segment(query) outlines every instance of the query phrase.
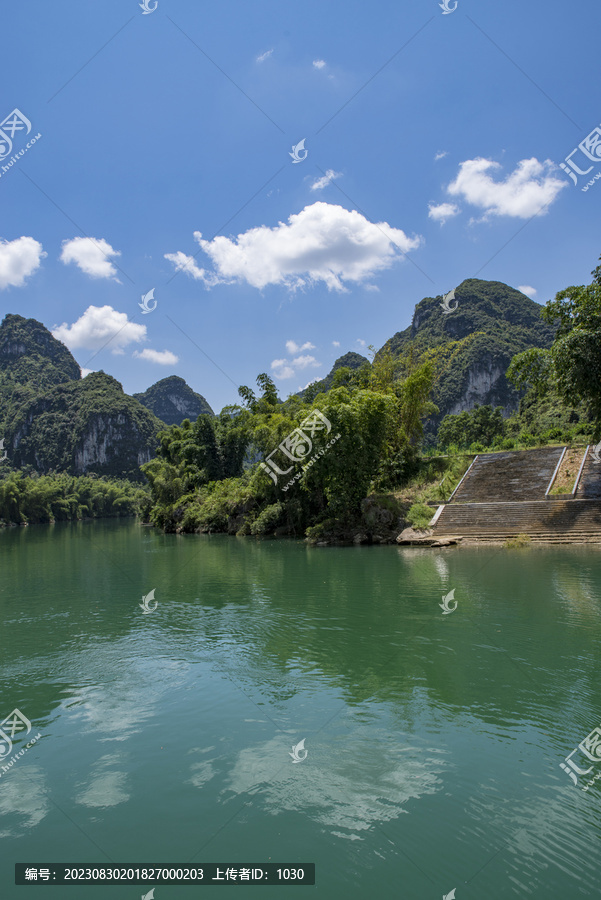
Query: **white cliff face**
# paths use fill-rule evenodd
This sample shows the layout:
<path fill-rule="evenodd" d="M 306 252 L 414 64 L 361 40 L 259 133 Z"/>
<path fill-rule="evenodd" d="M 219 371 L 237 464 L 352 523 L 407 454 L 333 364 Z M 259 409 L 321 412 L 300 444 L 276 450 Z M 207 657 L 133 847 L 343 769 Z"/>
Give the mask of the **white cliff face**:
<path fill-rule="evenodd" d="M 3 355 L 6 356 L 20 357 L 26 353 L 26 349 L 25 344 L 17 342 L 11 342 L 5 344 L 3 350 Z"/>
<path fill-rule="evenodd" d="M 117 456 L 123 456 L 129 444 L 131 447 L 131 463 L 136 459 L 138 466 L 150 460 L 151 454 L 149 449 L 139 449 L 136 454 L 135 449 L 137 430 L 133 428 L 126 416 L 119 414 L 115 416 L 98 415 L 90 419 L 85 437 L 74 453 L 74 467 L 77 474 L 83 474 L 91 467 L 98 464 L 105 465 Z"/>
<path fill-rule="evenodd" d="M 456 414 L 473 409 L 477 405 L 483 405 L 490 404 L 494 406 L 501 405 L 498 401 L 498 394 L 501 387 L 499 383 L 505 373 L 505 369 L 497 365 L 480 363 L 468 371 L 468 378 L 463 393 L 463 397 L 448 410 L 448 414 Z M 503 406 L 503 411 L 506 416 L 517 409 L 517 403 Z"/>
<path fill-rule="evenodd" d="M 175 394 L 168 394 L 167 398 L 184 417 L 184 418 L 196 414 L 196 402 L 192 403 Z"/>

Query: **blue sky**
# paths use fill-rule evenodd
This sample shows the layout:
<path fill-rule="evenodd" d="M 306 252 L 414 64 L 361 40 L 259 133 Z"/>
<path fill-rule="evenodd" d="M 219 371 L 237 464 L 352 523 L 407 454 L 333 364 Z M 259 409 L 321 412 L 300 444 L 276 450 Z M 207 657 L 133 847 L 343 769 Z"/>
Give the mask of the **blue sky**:
<path fill-rule="evenodd" d="M 461 1 L 446 15 L 436 2 L 272 2 L 201 4 L 187 0 L 159 0 L 155 11 L 144 15 L 137 0 L 49 4 L 29 1 L 3 10 L 3 70 L 0 121 L 17 108 L 32 124 L 13 131 L 13 146 L 0 165 L 0 317 L 11 312 L 40 320 L 67 344 L 84 370 L 105 369 L 132 394 L 169 375 L 179 374 L 217 410 L 237 400 L 236 384 L 253 385 L 259 371 L 271 373 L 283 397 L 327 373 L 338 355 L 380 345 L 409 324 L 417 301 L 450 291 L 465 278 L 477 277 L 525 287 L 541 305 L 566 285 L 587 283 L 601 251 L 600 217 L 601 180 L 584 192 L 585 176 L 575 186 L 559 165 L 601 122 L 598 94 L 598 43 L 601 9 L 590 0 L 570 4 Z M 601 167 L 594 140 L 589 160 L 579 151 L 572 159 L 592 177 Z M 138 302 L 154 288 L 155 311 L 143 315 Z M 303 138 L 306 157 L 295 164 L 289 153 Z M 16 156 L 37 133 L 42 135 L 22 156 Z"/>

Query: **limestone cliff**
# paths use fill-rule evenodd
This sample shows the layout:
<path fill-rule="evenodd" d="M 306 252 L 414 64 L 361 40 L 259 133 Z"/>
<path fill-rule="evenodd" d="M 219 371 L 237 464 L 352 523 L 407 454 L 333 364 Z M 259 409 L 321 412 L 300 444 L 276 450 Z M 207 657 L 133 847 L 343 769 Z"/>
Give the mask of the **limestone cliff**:
<path fill-rule="evenodd" d="M 78 475 L 90 472 L 142 480 L 139 464 L 148 461 L 155 453 L 158 431 L 165 425 L 135 399 L 125 394 L 119 382 L 102 372 L 95 372 L 82 379 L 79 365 L 67 348 L 38 321 L 9 313 L 0 326 L 0 437 L 4 439 L 4 449 L 8 455 L 3 468 L 30 468 L 38 472 L 63 471 Z"/>
<path fill-rule="evenodd" d="M 506 417 L 518 409 L 520 396 L 507 381 L 505 374 L 512 357 L 517 353 L 532 347 L 551 347 L 555 330 L 540 318 L 541 306 L 519 291 L 501 282 L 467 279 L 456 288 L 454 298 L 449 304 L 453 311 L 446 314 L 441 306 L 443 295 L 425 298 L 416 305 L 411 326 L 395 335 L 385 344 L 395 354 L 404 352 L 412 341 L 420 350 L 478 333 L 469 347 L 455 359 L 441 377 L 432 398 L 441 412 L 426 423 L 426 435 L 432 437 L 444 415 L 459 413 L 479 405 L 501 406 Z"/>
<path fill-rule="evenodd" d="M 142 480 L 138 465 L 151 459 L 156 449 L 158 432 L 164 425 L 133 398 L 125 394 L 119 382 L 103 372 L 92 372 L 83 380 L 62 384 L 21 404 L 8 431 L 9 442 L 5 445 L 13 465 L 19 467 L 31 466 L 39 472 L 64 471 L 77 475 L 93 472 L 100 475 L 109 475 Z"/>

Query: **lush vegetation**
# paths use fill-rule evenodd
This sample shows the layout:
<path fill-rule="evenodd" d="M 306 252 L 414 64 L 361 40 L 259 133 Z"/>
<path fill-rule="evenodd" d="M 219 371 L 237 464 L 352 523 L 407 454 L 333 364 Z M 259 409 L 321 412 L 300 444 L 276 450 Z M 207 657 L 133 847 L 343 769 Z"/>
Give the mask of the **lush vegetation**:
<path fill-rule="evenodd" d="M 507 378 L 522 395 L 517 413 L 504 419 L 500 406 L 494 409 L 491 405 L 479 406 L 456 415 L 445 415 L 438 430 L 437 445 L 442 448 L 453 448 L 481 452 L 485 449 L 515 449 L 551 443 L 581 443 L 601 437 L 601 265 L 592 271 L 593 279 L 591 285 L 571 286 L 561 291 L 540 312 L 540 317 L 554 330 L 554 339 L 550 347 L 531 347 L 514 355 L 507 369 Z"/>
<path fill-rule="evenodd" d="M 541 315 L 547 322 L 557 324 L 556 339 L 550 349 L 531 348 L 517 355 L 509 367 L 508 376 L 517 387 L 529 386 L 536 396 L 542 398 L 555 391 L 565 405 L 583 404 L 594 427 L 595 440 L 601 435 L 601 265 L 593 271 L 593 282 L 589 285 L 571 286 L 559 292 L 553 301 L 548 302 Z"/>
<path fill-rule="evenodd" d="M 326 392 L 334 385 L 334 380 L 339 369 L 343 368 L 345 369 L 356 370 L 364 366 L 369 367 L 369 360 L 360 354 L 351 351 L 338 358 L 334 363 L 330 373 L 323 379 L 313 383 L 300 394 L 305 400 L 309 396 L 316 396 L 317 393 Z"/>
<path fill-rule="evenodd" d="M 539 398 L 532 390 L 521 400 L 518 413 L 505 419 L 500 407 L 494 408 L 490 405 L 476 406 L 471 410 L 454 415 L 445 416 L 438 431 L 437 446 L 444 451 L 466 451 L 479 454 L 485 450 L 517 450 L 557 443 L 582 444 L 593 438 L 594 426 L 589 421 L 584 405 L 580 404 L 575 408 L 565 407 L 558 396 L 550 391 L 544 398 Z"/>
<path fill-rule="evenodd" d="M 555 329 L 541 319 L 539 305 L 520 292 L 502 283 L 468 278 L 455 289 L 457 308 L 452 314 L 446 315 L 441 312 L 442 296 L 424 298 L 416 307 L 411 326 L 393 336 L 385 346 L 395 354 L 405 352 L 413 345 L 418 349 L 438 346 L 451 339 L 460 339 L 473 334 L 474 339 L 462 354 L 456 357 L 435 386 L 431 399 L 440 410 L 425 425 L 425 446 L 435 447 L 437 431 L 443 417 L 453 411 L 459 402 L 471 401 L 476 381 L 483 390 L 487 384 L 493 384 L 485 396 L 486 404 L 512 409 L 518 406 L 520 393 L 506 378 L 505 374 L 514 355 L 531 348 L 549 348 L 553 341 Z"/>
<path fill-rule="evenodd" d="M 274 533 L 304 535 L 310 528 L 310 536 L 316 539 L 333 531 L 349 532 L 365 523 L 363 502 L 371 490 L 388 491 L 419 470 L 419 452 L 425 418 L 437 410 L 429 398 L 434 385 L 453 360 L 474 338 L 470 336 L 460 342 L 450 341 L 437 348 L 395 356 L 387 350 L 377 355 L 372 364 L 354 370 L 343 366 L 334 373 L 331 390 L 319 393 L 319 385 L 312 385 L 303 398 L 294 394 L 281 403 L 272 380 L 264 373 L 257 378 L 260 395 L 245 386 L 239 389 L 242 405 L 226 409 L 215 420 L 207 417 L 162 431 L 157 457 L 142 467 L 151 487 L 153 503 L 147 512 L 151 522 L 169 531 L 224 531 L 241 534 Z M 261 463 L 316 409 L 328 425 L 312 433 L 314 468 L 308 455 L 295 465 L 280 455 L 281 475 L 270 477 Z M 396 527 L 399 509 L 383 510 L 392 528 Z"/>
<path fill-rule="evenodd" d="M 162 423 L 138 401 L 125 394 L 120 382 L 103 372 L 92 372 L 82 380 L 79 366 L 67 348 L 36 320 L 8 314 L 0 326 L 0 433 L 12 467 L 24 469 L 30 467 L 41 473 L 64 471 L 75 475 L 88 473 L 143 481 L 138 465 L 152 456 Z"/>
<path fill-rule="evenodd" d="M 223 531 L 239 534 L 294 534 L 315 539 L 348 538 L 361 529 L 382 533 L 401 522 L 423 527 L 431 518 L 433 505 L 446 501 L 469 464 L 471 454 L 492 450 L 520 449 L 554 442 L 585 443 L 601 423 L 601 267 L 591 286 L 565 289 L 543 309 L 504 285 L 468 280 L 455 291 L 459 306 L 451 319 L 438 311 L 438 298 L 428 298 L 417 306 L 412 327 L 392 340 L 368 362 L 357 355 L 340 359 L 328 378 L 281 402 L 271 379 L 265 374 L 258 376 L 259 396 L 246 386 L 239 389 L 243 405 L 229 408 L 213 420 L 207 418 L 162 432 L 158 456 L 142 468 L 151 484 L 152 501 L 145 510 L 151 522 L 169 531 Z M 312 467 L 278 457 L 286 475 L 270 476 L 263 462 L 314 409 L 329 421 L 337 445 L 328 451 L 325 434 L 315 437 L 316 465 Z M 466 374 L 484 364 L 490 374 L 498 366 L 507 376 L 497 389 L 498 404 L 476 405 L 469 411 L 441 416 L 435 400 L 452 407 L 466 389 Z M 425 426 L 439 425 L 428 445 Z M 503 412 L 512 405 L 518 410 L 508 418 Z"/>
<path fill-rule="evenodd" d="M 203 399 L 176 377 L 164 379 L 140 397 L 175 423 L 161 430 L 161 421 L 101 371 L 76 379 L 71 354 L 38 323 L 9 315 L 0 329 L 0 425 L 16 443 L 0 474 L 0 520 L 7 522 L 42 522 L 91 516 L 140 514 L 144 520 L 170 532 L 217 531 L 245 535 L 297 535 L 317 540 L 348 540 L 366 533 L 380 540 L 393 539 L 403 525 L 426 526 L 437 503 L 446 502 L 475 453 L 561 443 L 579 446 L 601 434 L 601 266 L 594 271 L 592 285 L 565 288 L 544 309 L 504 284 L 469 279 L 455 290 L 458 307 L 450 317 L 440 312 L 440 298 L 427 298 L 417 305 L 411 327 L 393 338 L 369 360 L 353 352 L 338 359 L 328 377 L 281 401 L 269 375 L 258 375 L 256 392 L 245 385 L 239 389 L 240 402 L 215 415 L 201 413 Z M 104 477 L 36 473 L 72 471 L 84 461 Z M 490 401 L 456 414 L 449 412 L 482 395 L 482 384 L 493 385 L 485 395 Z M 145 479 L 149 487 L 109 479 L 116 474 Z M 188 402 L 192 421 L 175 422 Z M 317 412 L 313 425 L 302 423 Z"/>
<path fill-rule="evenodd" d="M 64 473 L 49 475 L 29 475 L 12 471 L 0 478 L 0 525 L 49 523 L 87 518 L 133 516 L 139 513 L 141 503 L 147 499 L 147 490 L 128 481 L 99 478 L 93 475 L 76 477 Z"/>

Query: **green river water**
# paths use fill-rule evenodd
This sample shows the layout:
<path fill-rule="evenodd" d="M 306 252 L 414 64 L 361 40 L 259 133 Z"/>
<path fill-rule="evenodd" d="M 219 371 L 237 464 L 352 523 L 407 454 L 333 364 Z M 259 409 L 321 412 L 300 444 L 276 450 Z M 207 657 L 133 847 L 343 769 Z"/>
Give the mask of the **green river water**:
<path fill-rule="evenodd" d="M 33 727 L 14 734 L 11 754 L 0 760 L 0 898 L 141 898 L 153 885 L 15 885 L 15 862 L 48 867 L 61 862 L 92 868 L 164 864 L 201 867 L 202 863 L 316 865 L 316 885 L 201 884 L 156 886 L 154 900 L 215 896 L 352 900 L 365 897 L 419 900 L 526 897 L 560 900 L 601 896 L 601 751 L 595 731 L 601 721 L 601 551 L 589 548 L 429 550 L 391 547 L 310 548 L 301 541 L 162 534 L 129 519 L 0 530 L 0 721 L 18 709 Z M 569 758 L 588 774 L 571 777 L 559 766 L 588 735 L 590 741 Z M 158 607 L 145 615 L 139 604 L 152 589 Z M 445 616 L 439 604 L 452 589 L 457 608 Z M 293 763 L 292 748 L 303 740 L 302 762 Z M 39 740 L 15 757 L 39 733 Z"/>

